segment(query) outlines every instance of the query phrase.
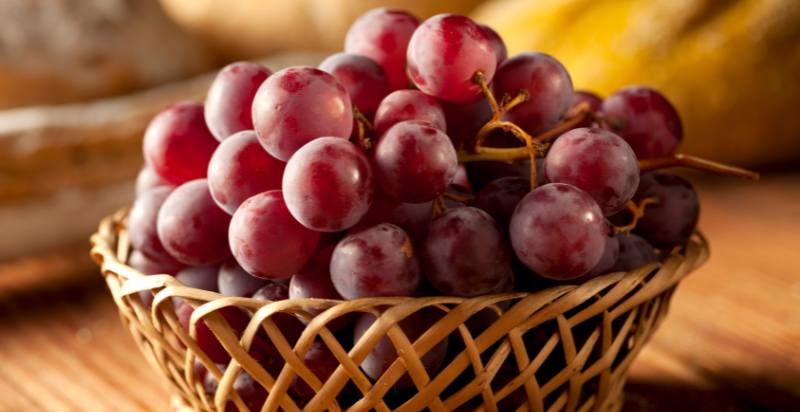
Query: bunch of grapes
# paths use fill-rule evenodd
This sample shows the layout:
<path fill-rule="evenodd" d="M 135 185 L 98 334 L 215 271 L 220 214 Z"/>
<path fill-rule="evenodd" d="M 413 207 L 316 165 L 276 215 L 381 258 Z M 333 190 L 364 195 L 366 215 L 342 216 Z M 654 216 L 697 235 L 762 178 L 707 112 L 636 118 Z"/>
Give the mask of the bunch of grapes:
<path fill-rule="evenodd" d="M 230 296 L 250 296 L 271 300 L 291 298 L 357 299 L 367 297 L 441 295 L 469 297 L 527 289 L 538 278 L 578 282 L 596 275 L 635 268 L 684 246 L 696 228 L 699 210 L 698 196 L 686 179 L 658 170 L 683 164 L 748 177 L 746 171 L 675 153 L 683 136 L 679 115 L 663 94 L 645 87 L 627 87 L 604 99 L 591 92 L 575 91 L 566 68 L 551 55 L 532 52 L 509 57 L 502 40 L 494 31 L 463 16 L 442 14 L 423 21 L 403 11 L 376 9 L 360 17 L 347 32 L 344 52 L 329 57 L 317 67 L 291 67 L 275 72 L 254 63 L 237 62 L 220 70 L 204 103 L 186 102 L 169 107 L 153 119 L 144 136 L 145 166 L 136 185 L 138 196 L 127 222 L 133 251 L 129 263 L 144 272 L 175 274 L 194 285 Z M 361 366 L 369 376 L 376 379 L 398 355 L 385 337 Z M 323 346 L 305 356 L 310 368 L 323 382 L 339 363 Z M 330 327 L 354 340 L 374 323 L 372 314 L 338 319 Z M 206 328 L 199 328 L 200 345 L 218 364 L 226 361 L 225 353 Z M 423 363 L 433 373 L 447 354 L 446 341 L 429 352 Z M 303 324 L 289 315 L 276 320 L 292 344 Z M 434 315 L 398 324 L 410 337 L 421 335 Z M 235 330 L 244 328 L 247 316 L 234 310 L 224 316 Z M 260 358 L 274 366 L 276 353 L 263 341 Z M 314 395 L 303 381 L 293 391 L 300 398 Z M 187 322 L 192 309 L 178 301 L 181 319 Z"/>

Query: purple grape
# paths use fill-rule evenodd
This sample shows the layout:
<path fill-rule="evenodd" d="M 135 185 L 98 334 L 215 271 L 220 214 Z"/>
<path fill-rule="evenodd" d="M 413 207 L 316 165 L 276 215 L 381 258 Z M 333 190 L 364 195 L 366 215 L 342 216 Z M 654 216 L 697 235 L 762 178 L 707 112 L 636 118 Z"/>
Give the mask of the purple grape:
<path fill-rule="evenodd" d="M 253 100 L 260 85 L 272 74 L 270 70 L 256 63 L 248 62 L 236 62 L 223 67 L 217 74 L 208 91 L 205 104 L 205 118 L 209 129 L 216 139 L 222 142 L 229 136 L 240 131 L 253 129 L 252 111 L 251 109 Z"/>
<path fill-rule="evenodd" d="M 189 287 L 215 292 L 218 292 L 218 284 L 219 266 L 215 265 L 209 266 L 192 266 L 186 267 L 177 272 L 175 276 L 180 282 Z"/>
<path fill-rule="evenodd" d="M 158 236 L 165 249 L 179 262 L 189 265 L 208 265 L 222 262 L 231 254 L 227 239 L 228 226 L 230 221 L 230 216 L 217 206 L 210 194 L 206 179 L 198 179 L 186 183 L 176 188 L 163 203 L 159 211 L 157 226 Z"/>
<path fill-rule="evenodd" d="M 630 144 L 639 159 L 647 159 L 666 156 L 674 154 L 682 139 L 683 135 L 682 123 L 676 110 L 668 100 L 660 93 L 650 88 L 639 86 L 631 86 L 619 90 L 607 98 L 602 104 L 602 113 L 605 117 L 607 127 L 618 134 Z"/>
<path fill-rule="evenodd" d="M 528 100 L 507 112 L 504 118 L 515 123 L 531 134 L 538 134 L 554 126 L 564 115 L 571 106 L 573 98 L 573 91 L 571 79 L 567 71 L 561 63 L 549 55 L 542 53 L 527 52 L 519 54 L 505 61 L 498 69 L 494 79 L 493 88 L 496 97 L 500 99 L 505 93 L 514 98 L 520 90 L 526 90 L 529 94 Z"/>
<path fill-rule="evenodd" d="M 330 264 L 335 244 L 329 244 L 320 246 L 306 265 L 297 274 L 293 275 L 289 283 L 288 292 L 289 298 L 294 299 L 315 298 L 320 299 L 343 300 L 342 296 L 337 291 L 332 282 L 330 274 Z M 346 315 L 333 320 L 326 325 L 330 330 L 337 331 L 349 326 L 352 322 L 353 316 Z M 316 315 L 322 312 L 322 310 L 314 309 L 306 309 L 309 313 Z"/>
<path fill-rule="evenodd" d="M 484 30 L 488 37 L 495 53 L 497 65 L 498 66 L 504 62 L 508 57 L 508 53 L 507 48 L 501 36 L 493 29 L 489 26 L 481 24 L 480 27 Z"/>
<path fill-rule="evenodd" d="M 554 183 L 565 183 L 570 184 L 590 194 L 602 209 L 605 215 L 611 215 L 624 208 L 626 203 L 632 198 L 639 184 L 639 168 L 636 156 L 630 146 L 620 137 L 608 131 L 597 128 L 578 128 L 561 135 L 552 145 L 547 155 L 544 169 L 547 180 Z"/>
<path fill-rule="evenodd" d="M 147 191 L 138 196 L 133 205 L 128 216 L 127 227 L 129 239 L 132 246 L 137 250 L 153 260 L 163 262 L 174 265 L 175 260 L 167 251 L 162 244 L 158 236 L 157 223 L 159 210 L 166 199 L 172 192 L 172 188 L 167 186 L 158 186 Z"/>
<path fill-rule="evenodd" d="M 435 288 L 447 295 L 469 297 L 492 293 L 497 291 L 504 285 L 513 280 L 513 271 L 511 265 L 511 254 L 495 221 L 485 211 L 472 207 L 462 207 L 448 210 L 432 222 L 428 235 L 421 246 L 423 267 L 425 274 Z"/>
<path fill-rule="evenodd" d="M 315 341 L 309 348 L 303 358 L 303 362 L 308 369 L 324 384 L 338 367 L 340 363 L 328 348 L 324 342 L 320 341 Z M 290 390 L 293 394 L 302 400 L 307 401 L 313 398 L 317 392 L 312 389 L 302 378 L 296 376 L 293 381 Z"/>
<path fill-rule="evenodd" d="M 256 291 L 268 283 L 268 281 L 264 279 L 256 277 L 248 273 L 233 259 L 229 259 L 219 268 L 218 285 L 218 290 L 223 296 L 249 297 Z"/>
<path fill-rule="evenodd" d="M 390 94 L 383 99 L 380 104 L 375 115 L 374 124 L 376 135 L 381 136 L 392 126 L 400 122 L 408 120 L 416 120 L 427 123 L 443 132 L 447 132 L 447 124 L 444 112 L 441 106 L 436 99 L 417 90 L 398 90 Z"/>
<path fill-rule="evenodd" d="M 355 225 L 364 215 L 372 203 L 374 193 L 373 175 L 369 160 L 358 147 L 346 140 L 332 137 L 321 137 L 307 144 L 297 151 L 287 164 L 284 174 L 282 185 L 287 207 L 294 218 L 307 228 L 321 232 L 334 232 L 347 229 Z"/>
<path fill-rule="evenodd" d="M 603 99 L 595 93 L 590 91 L 577 90 L 574 92 L 574 96 L 570 112 L 580 104 L 587 103 L 589 108 L 590 113 L 595 115 L 600 113 L 603 102 Z M 591 116 L 580 123 L 575 126 L 577 127 L 593 127 L 597 124 Z"/>
<path fill-rule="evenodd" d="M 392 296 L 411 296 L 419 284 L 421 277 L 417 258 L 410 237 L 400 228 L 391 224 L 383 223 L 349 235 L 340 241 L 335 248 L 330 265 L 331 279 L 337 291 L 346 299 L 355 299 L 365 297 Z"/>
<path fill-rule="evenodd" d="M 640 202 L 647 198 L 653 198 L 659 203 L 646 205 L 644 216 L 638 221 L 634 231 L 657 248 L 668 248 L 686 244 L 695 230 L 699 217 L 699 199 L 692 185 L 683 178 L 663 172 L 654 172 L 643 175 L 638 189 L 634 197 L 635 201 Z"/>
<path fill-rule="evenodd" d="M 610 236 L 605 238 L 605 243 L 602 256 L 599 261 L 586 276 L 588 277 L 592 277 L 604 274 L 611 273 L 611 270 L 615 265 L 619 258 L 620 252 L 620 244 L 618 236 Z"/>
<path fill-rule="evenodd" d="M 639 236 L 634 234 L 627 235 L 619 234 L 615 236 L 619 242 L 619 255 L 617 260 L 614 265 L 608 272 L 629 271 L 642 266 L 646 264 L 657 260 L 657 256 L 653 247 L 646 240 Z"/>
<path fill-rule="evenodd" d="M 379 190 L 376 191 L 374 200 L 370 208 L 358 224 L 351 229 L 355 231 L 363 229 L 382 223 L 390 223 L 400 227 L 405 231 L 416 241 L 422 240 L 427 233 L 432 213 L 432 202 L 418 203 L 403 203 L 389 196 Z"/>
<path fill-rule="evenodd" d="M 531 270 L 540 275 L 550 279 L 565 280 L 576 278 L 588 273 L 599 261 L 602 256 L 605 245 L 606 227 L 601 209 L 589 194 L 571 185 L 562 183 L 550 183 L 537 188 L 524 197 L 517 206 L 510 224 L 510 235 L 512 244 L 518 258 Z"/>
<path fill-rule="evenodd" d="M 382 190 L 396 199 L 404 202 L 419 203 L 430 201 L 445 191 L 454 177 L 458 167 L 457 154 L 449 138 L 441 131 L 425 123 L 417 121 L 405 121 L 396 124 L 389 129 L 378 142 L 373 154 L 373 162 Z"/>
<path fill-rule="evenodd" d="M 167 262 L 154 260 L 137 250 L 132 250 L 129 256 L 127 263 L 129 266 L 145 275 L 163 274 L 174 275 L 185 266 L 173 259 Z"/>
<path fill-rule="evenodd" d="M 504 231 L 508 231 L 508 226 L 516 206 L 523 197 L 532 190 L 529 180 L 521 177 L 511 177 L 506 177 L 495 180 L 484 187 L 478 194 L 475 199 L 475 206 L 485 211 L 495 219 Z"/>
<path fill-rule="evenodd" d="M 253 131 L 248 130 L 240 132 L 228 137 L 220 144 L 209 162 L 208 173 L 208 182 L 211 194 L 217 204 L 229 214 L 233 214 L 242 202 L 253 195 L 269 190 L 280 189 L 284 170 L 286 163 L 276 159 L 268 154 L 261 146 L 256 135 Z"/>
<path fill-rule="evenodd" d="M 369 58 L 362 55 L 345 53 L 338 53 L 328 57 L 319 65 L 319 69 L 333 75 L 347 91 L 353 104 L 368 118 L 372 118 L 381 102 L 390 92 L 389 82 L 382 68 L 375 62 Z"/>

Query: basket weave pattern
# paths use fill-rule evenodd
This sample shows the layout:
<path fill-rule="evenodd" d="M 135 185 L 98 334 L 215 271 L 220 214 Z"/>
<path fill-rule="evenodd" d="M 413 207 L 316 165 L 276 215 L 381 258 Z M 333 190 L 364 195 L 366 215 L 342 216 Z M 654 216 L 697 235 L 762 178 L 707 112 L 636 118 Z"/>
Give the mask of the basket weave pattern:
<path fill-rule="evenodd" d="M 612 411 L 621 408 L 623 386 L 631 363 L 665 315 L 676 283 L 706 260 L 709 252 L 705 240 L 699 235 L 682 251 L 627 273 L 611 273 L 580 284 L 555 286 L 533 293 L 513 293 L 472 298 L 441 297 L 360 299 L 346 302 L 314 299 L 299 299 L 269 302 L 246 298 L 223 297 L 217 293 L 186 287 L 169 275 L 145 276 L 125 264 L 130 249 L 125 228 L 126 210 L 102 221 L 98 232 L 92 238 L 92 256 L 100 267 L 124 322 L 147 359 L 171 384 L 176 406 L 201 411 L 223 411 L 231 401 L 240 411 L 248 409 L 232 385 L 242 369 L 269 392 L 262 410 L 269 411 L 376 411 L 462 410 L 505 411 L 504 402 L 518 401 L 512 409 L 524 411 Z M 368 312 L 379 318 L 360 340 L 345 348 L 326 325 L 335 319 L 353 312 Z M 399 356 L 376 383 L 369 379 L 358 366 L 382 337 L 387 335 Z M 302 358 L 315 340 L 322 340 L 341 364 L 332 376 L 323 383 L 304 365 Z M 230 364 L 222 371 L 199 348 L 195 340 L 195 324 L 202 318 L 231 356 Z M 248 353 L 257 333 L 267 335 L 286 362 L 279 374 L 272 376 Z M 396 322 L 422 309 L 439 311 L 443 316 L 414 342 L 408 338 Z M 292 314 L 309 322 L 293 348 L 270 317 L 278 313 Z M 437 373 L 429 376 L 420 359 L 444 339 L 449 339 L 449 355 Z M 229 326 L 219 311 L 232 306 L 252 314 L 248 327 L 239 335 Z M 215 394 L 206 394 L 193 366 L 198 359 L 220 381 Z M 189 331 L 184 331 L 173 309 L 172 298 L 181 298 L 194 307 Z M 290 395 L 288 389 L 297 376 L 317 393 L 308 403 L 301 403 Z M 484 318 L 488 309 L 499 316 L 484 330 L 474 336 L 465 324 L 479 312 Z M 407 374 L 415 387 L 398 394 L 392 385 Z M 151 291 L 156 295 L 151 308 L 143 305 L 138 292 Z M 341 402 L 349 390 L 352 401 Z"/>

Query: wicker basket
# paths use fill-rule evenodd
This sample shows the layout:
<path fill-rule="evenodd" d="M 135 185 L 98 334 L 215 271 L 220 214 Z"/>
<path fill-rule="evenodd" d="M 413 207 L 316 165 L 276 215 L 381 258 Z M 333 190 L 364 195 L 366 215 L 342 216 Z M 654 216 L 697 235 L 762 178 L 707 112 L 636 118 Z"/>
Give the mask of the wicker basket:
<path fill-rule="evenodd" d="M 100 267 L 122 318 L 148 361 L 170 382 L 174 396 L 173 403 L 176 410 L 221 411 L 233 404 L 241 410 L 248 410 L 232 386 L 243 367 L 268 392 L 263 411 L 330 411 L 510 410 L 501 403 L 513 397 L 521 401 L 520 411 L 618 411 L 622 404 L 622 390 L 630 364 L 663 318 L 676 284 L 708 258 L 708 247 L 702 236 L 695 236 L 683 252 L 670 254 L 660 263 L 652 263 L 627 273 L 613 273 L 595 278 L 581 284 L 553 286 L 535 293 L 514 293 L 473 298 L 437 297 L 411 298 L 371 298 L 344 302 L 313 299 L 268 302 L 247 298 L 233 298 L 184 286 L 169 275 L 144 276 L 125 264 L 130 249 L 125 228 L 126 210 L 104 220 L 92 240 L 92 256 Z M 371 312 L 379 319 L 348 351 L 326 327 L 326 323 L 351 312 Z M 376 383 L 365 376 L 358 366 L 381 337 L 388 336 L 400 356 Z M 314 340 L 320 338 L 341 363 L 329 379 L 321 383 L 301 360 Z M 233 359 L 223 373 L 199 348 L 193 337 L 197 320 L 203 319 Z M 266 332 L 286 362 L 278 376 L 271 376 L 248 352 L 256 334 Z M 401 319 L 428 306 L 447 314 L 412 343 L 396 324 Z M 293 349 L 269 317 L 277 313 L 287 313 L 311 320 Z M 450 352 L 439 372 L 429 377 L 419 359 L 443 339 L 450 339 Z M 253 314 L 248 326 L 239 337 L 218 312 L 225 307 L 235 307 Z M 172 297 L 180 297 L 195 307 L 189 334 L 180 326 L 172 304 Z M 465 325 L 469 318 L 488 308 L 500 316 L 478 335 L 473 336 Z M 287 389 L 297 375 L 317 392 L 312 400 L 302 405 L 290 395 Z M 215 395 L 206 394 L 193 366 L 198 359 L 220 380 Z M 400 394 L 391 386 L 408 372 L 415 387 Z M 148 290 L 157 293 L 150 309 L 142 303 L 138 292 Z M 337 402 L 347 390 L 355 394 L 349 404 Z M 310 309 L 326 310 L 315 316 L 309 313 Z"/>

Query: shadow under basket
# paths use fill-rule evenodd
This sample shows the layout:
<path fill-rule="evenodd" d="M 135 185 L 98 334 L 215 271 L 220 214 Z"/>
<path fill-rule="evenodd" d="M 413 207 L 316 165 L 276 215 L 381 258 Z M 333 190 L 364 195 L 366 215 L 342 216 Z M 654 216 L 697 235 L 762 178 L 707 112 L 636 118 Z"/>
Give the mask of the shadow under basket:
<path fill-rule="evenodd" d="M 461 411 L 616 411 L 622 407 L 623 388 L 629 366 L 666 314 L 673 291 L 680 280 L 708 259 L 707 241 L 698 233 L 682 251 L 626 273 L 611 273 L 577 284 L 554 284 L 533 293 L 511 293 L 471 298 L 441 297 L 370 298 L 345 301 L 294 299 L 272 302 L 248 298 L 224 297 L 217 293 L 186 287 L 169 275 L 146 276 L 126 265 L 130 249 L 125 226 L 126 210 L 104 219 L 92 240 L 92 257 L 100 266 L 123 321 L 150 364 L 169 382 L 173 394 L 172 405 L 176 410 L 351 411 Z M 369 378 L 359 366 L 377 343 L 387 336 L 399 356 L 377 380 Z M 335 372 L 323 382 L 302 361 L 312 344 L 326 346 L 339 362 Z M 351 331 L 332 331 L 332 322 L 351 313 L 370 313 L 378 318 L 356 343 Z M 231 359 L 220 366 L 198 347 L 196 324 L 205 323 Z M 423 309 L 432 326 L 418 336 L 408 337 L 397 322 Z M 308 322 L 292 346 L 273 319 L 287 314 Z M 447 340 L 447 355 L 435 373 L 426 371 L 423 356 Z M 239 375 L 247 373 L 262 396 L 255 405 L 236 389 Z M 182 327 L 175 309 L 177 298 L 194 307 L 188 331 Z M 273 349 L 270 369 L 253 352 L 258 343 L 267 342 Z M 225 311 L 243 312 L 245 323 L 233 328 Z M 292 390 L 302 380 L 310 388 L 302 398 Z M 200 373 L 216 378 L 214 388 L 209 390 Z M 149 291 L 156 295 L 149 306 L 140 297 Z"/>

